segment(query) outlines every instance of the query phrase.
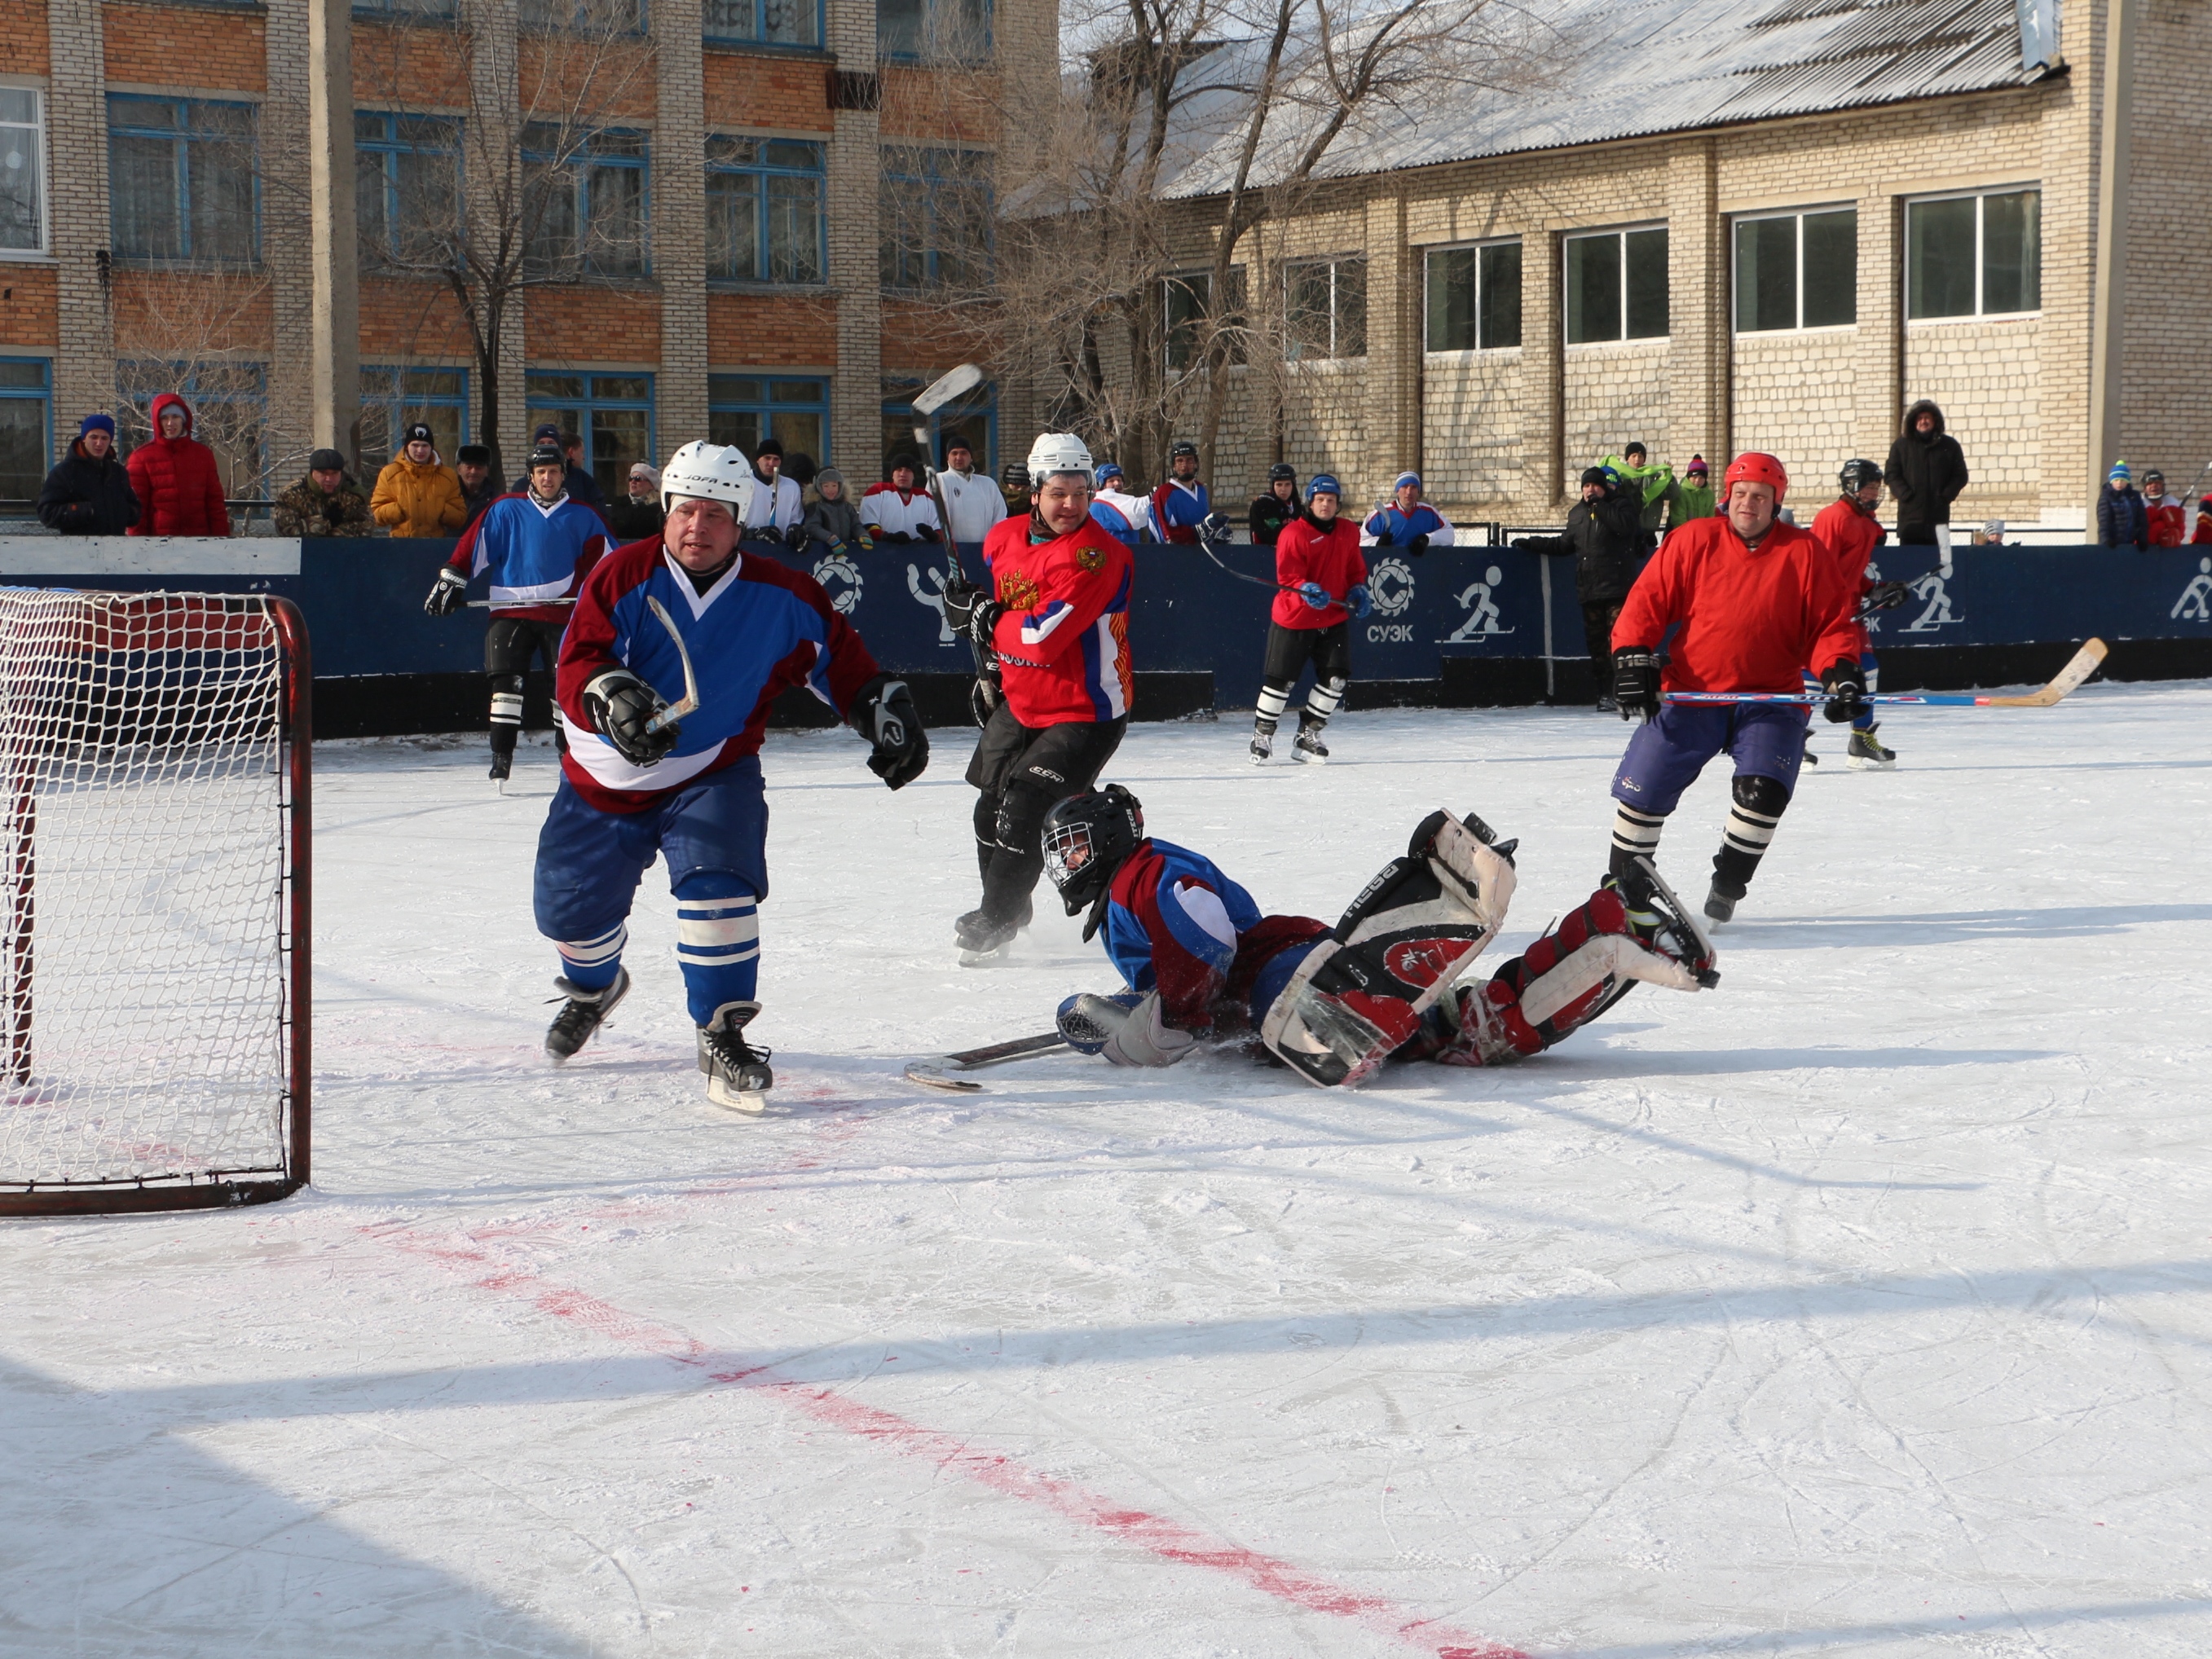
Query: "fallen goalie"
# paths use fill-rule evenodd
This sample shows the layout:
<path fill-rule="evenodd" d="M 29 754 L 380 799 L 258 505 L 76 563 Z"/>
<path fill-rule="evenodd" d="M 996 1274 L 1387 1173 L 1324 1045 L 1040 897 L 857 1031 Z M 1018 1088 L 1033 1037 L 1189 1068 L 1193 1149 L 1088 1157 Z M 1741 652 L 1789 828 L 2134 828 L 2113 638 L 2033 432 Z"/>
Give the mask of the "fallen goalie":
<path fill-rule="evenodd" d="M 1514 842 L 1498 842 L 1480 817 L 1434 811 L 1414 830 L 1407 850 L 1370 881 L 1334 927 L 1310 917 L 1262 915 L 1249 894 L 1203 855 L 1147 836 L 1138 799 L 1119 784 L 1070 798 L 1052 809 L 1042 827 L 1045 868 L 1072 916 L 1088 912 L 1084 939 L 1100 934 L 1127 988 L 1112 995 L 1082 993 L 1061 1003 L 1058 1030 L 1069 1045 L 1121 1065 L 1171 1066 L 1204 1042 L 1257 1036 L 1266 1049 L 1319 1086 L 1358 1086 L 1389 1059 L 1488 1067 L 1537 1054 L 1601 1013 L 1639 981 L 1692 992 L 1717 982 L 1711 943 L 1646 862 L 1625 881 L 1610 877 L 1586 902 L 1485 982 L 1456 983 L 1504 924 L 1515 884 Z"/>

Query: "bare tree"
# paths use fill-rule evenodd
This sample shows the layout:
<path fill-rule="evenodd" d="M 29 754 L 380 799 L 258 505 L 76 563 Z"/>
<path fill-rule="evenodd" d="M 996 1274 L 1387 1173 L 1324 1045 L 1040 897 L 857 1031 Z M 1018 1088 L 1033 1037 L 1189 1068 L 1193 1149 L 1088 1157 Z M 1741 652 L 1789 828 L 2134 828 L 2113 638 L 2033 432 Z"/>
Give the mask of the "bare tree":
<path fill-rule="evenodd" d="M 355 76 L 363 104 L 376 97 L 398 112 L 381 134 L 356 136 L 363 276 L 425 278 L 417 334 L 462 334 L 481 387 L 479 438 L 492 449 L 495 477 L 506 471 L 500 445 L 503 367 L 521 323 L 520 300 L 530 289 L 640 277 L 647 270 L 646 127 L 657 46 L 643 31 L 642 0 L 470 0 L 444 27 L 387 28 L 355 47 Z"/>

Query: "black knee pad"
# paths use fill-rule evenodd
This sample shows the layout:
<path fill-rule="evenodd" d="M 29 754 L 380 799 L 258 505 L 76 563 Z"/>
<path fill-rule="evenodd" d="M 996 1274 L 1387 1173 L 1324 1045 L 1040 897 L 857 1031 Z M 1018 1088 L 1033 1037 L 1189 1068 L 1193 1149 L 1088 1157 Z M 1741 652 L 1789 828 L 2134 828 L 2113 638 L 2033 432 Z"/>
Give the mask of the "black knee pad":
<path fill-rule="evenodd" d="M 1000 797 L 993 832 L 998 845 L 1024 856 L 1041 856 L 1042 821 L 1060 796 L 1017 780 Z"/>
<path fill-rule="evenodd" d="M 1736 805 L 1769 817 L 1778 817 L 1785 811 L 1790 798 L 1790 792 L 1777 780 L 1768 776 L 1755 775 L 1739 775 L 1733 780 L 1732 798 Z"/>

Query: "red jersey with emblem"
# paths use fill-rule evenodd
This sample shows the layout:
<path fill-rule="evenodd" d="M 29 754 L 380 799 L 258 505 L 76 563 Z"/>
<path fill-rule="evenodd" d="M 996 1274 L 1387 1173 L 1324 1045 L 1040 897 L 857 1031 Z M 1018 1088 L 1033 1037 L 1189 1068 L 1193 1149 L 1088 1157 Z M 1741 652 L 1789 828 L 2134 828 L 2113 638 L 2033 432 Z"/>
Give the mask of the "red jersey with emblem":
<path fill-rule="evenodd" d="M 1133 687 L 1127 638 L 1127 614 L 1134 562 L 1128 549 L 1089 518 L 1069 534 L 1033 544 L 1030 539 L 1034 517 L 1006 520 L 991 531 L 983 544 L 997 601 L 1006 608 L 994 634 L 1006 698 L 1016 719 L 1030 728 L 1073 722 L 1105 722 L 1128 714 Z"/>
<path fill-rule="evenodd" d="M 1683 625 L 1671 642 L 1662 682 L 1665 690 L 1795 692 L 1808 665 L 1821 672 L 1841 659 L 1857 663 L 1865 635 L 1856 621 L 1856 582 L 1845 580 L 1836 556 L 1807 529 L 1777 521 L 1755 548 L 1746 544 L 1726 517 L 1690 520 L 1670 533 L 1637 578 L 1612 632 L 1613 648 L 1657 647 L 1674 622 Z"/>

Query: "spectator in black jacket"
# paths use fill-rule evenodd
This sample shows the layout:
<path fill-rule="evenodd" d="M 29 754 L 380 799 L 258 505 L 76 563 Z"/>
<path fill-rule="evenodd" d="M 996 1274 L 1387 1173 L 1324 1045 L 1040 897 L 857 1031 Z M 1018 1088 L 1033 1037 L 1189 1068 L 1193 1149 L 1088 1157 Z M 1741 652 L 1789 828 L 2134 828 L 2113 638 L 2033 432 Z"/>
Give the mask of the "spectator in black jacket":
<path fill-rule="evenodd" d="M 1514 545 L 1543 554 L 1575 554 L 1577 592 L 1585 623 L 1585 640 L 1597 692 L 1597 708 L 1609 713 L 1615 709 L 1612 684 L 1612 630 L 1641 565 L 1644 547 L 1640 493 L 1632 487 L 1622 487 L 1609 469 L 1591 467 L 1580 475 L 1582 499 L 1569 512 L 1565 537 L 1520 539 Z"/>
<path fill-rule="evenodd" d="M 491 476 L 491 453 L 488 446 L 478 444 L 462 444 L 456 451 L 456 474 L 461 487 L 465 514 L 463 533 L 501 493 Z"/>
<path fill-rule="evenodd" d="M 1253 545 L 1273 547 L 1282 529 L 1299 514 L 1296 471 L 1285 463 L 1277 463 L 1270 468 L 1268 492 L 1253 500 L 1249 512 L 1249 531 Z"/>
<path fill-rule="evenodd" d="M 1948 525 L 1952 504 L 1971 479 L 1959 441 L 1946 434 L 1943 415 L 1933 400 L 1921 399 L 1907 409 L 1900 436 L 1893 443 L 1885 473 L 1897 510 L 1899 545 L 1933 545 L 1937 543 L 1936 528 Z"/>
<path fill-rule="evenodd" d="M 97 413 L 85 417 L 67 455 L 46 475 L 36 505 L 40 519 L 46 526 L 64 534 L 121 535 L 139 519 L 140 509 L 125 466 L 114 454 L 115 424 L 110 415 Z"/>
<path fill-rule="evenodd" d="M 2144 551 L 2148 546 L 2148 507 L 2142 495 L 2132 483 L 2131 471 L 2124 460 L 2114 464 L 2097 502 L 2098 544 L 2109 547 L 2130 546 Z"/>
<path fill-rule="evenodd" d="M 623 544 L 646 539 L 662 532 L 664 520 L 659 472 L 642 460 L 633 465 L 628 478 L 626 497 L 612 504 L 606 517 L 618 541 Z"/>

